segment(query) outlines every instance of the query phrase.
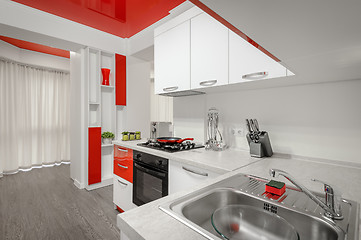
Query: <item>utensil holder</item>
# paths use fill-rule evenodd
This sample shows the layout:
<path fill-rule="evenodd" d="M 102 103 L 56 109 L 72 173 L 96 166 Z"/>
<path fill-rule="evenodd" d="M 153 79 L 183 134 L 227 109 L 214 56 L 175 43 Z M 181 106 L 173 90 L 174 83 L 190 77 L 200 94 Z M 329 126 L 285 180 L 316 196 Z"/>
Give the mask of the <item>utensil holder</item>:
<path fill-rule="evenodd" d="M 252 157 L 271 157 L 273 154 L 272 146 L 271 145 L 269 135 L 267 132 L 263 131 L 259 133 L 259 139 L 256 141 L 251 139 L 250 133 L 249 132 L 246 136 L 248 143 L 250 147 L 250 153 Z"/>

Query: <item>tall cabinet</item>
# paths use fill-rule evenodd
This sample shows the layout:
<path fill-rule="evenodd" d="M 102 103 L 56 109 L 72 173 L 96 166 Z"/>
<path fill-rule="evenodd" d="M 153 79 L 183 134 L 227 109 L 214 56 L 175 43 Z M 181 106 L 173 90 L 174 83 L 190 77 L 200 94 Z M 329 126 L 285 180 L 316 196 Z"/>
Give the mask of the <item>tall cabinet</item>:
<path fill-rule="evenodd" d="M 97 49 L 87 48 L 84 55 L 85 61 L 84 69 L 87 82 L 88 96 L 88 160 L 86 165 L 85 163 L 85 173 L 87 182 L 84 186 L 89 190 L 113 184 L 113 178 L 112 174 L 113 170 L 113 144 L 102 144 L 101 133 L 106 132 L 112 132 L 116 135 L 115 104 L 115 54 L 102 51 Z M 109 85 L 103 85 L 102 68 L 110 69 Z"/>
<path fill-rule="evenodd" d="M 71 177 L 78 188 L 85 188 L 91 190 L 113 184 L 113 144 L 102 144 L 101 133 L 108 131 L 117 135 L 117 125 L 121 125 L 121 119 L 116 120 L 116 116 L 117 106 L 126 106 L 126 56 L 125 56 L 88 47 L 79 50 L 70 54 L 71 86 L 70 123 L 71 127 L 70 136 L 70 147 L 71 165 L 70 167 Z M 102 68 L 110 69 L 109 85 L 103 85 Z"/>

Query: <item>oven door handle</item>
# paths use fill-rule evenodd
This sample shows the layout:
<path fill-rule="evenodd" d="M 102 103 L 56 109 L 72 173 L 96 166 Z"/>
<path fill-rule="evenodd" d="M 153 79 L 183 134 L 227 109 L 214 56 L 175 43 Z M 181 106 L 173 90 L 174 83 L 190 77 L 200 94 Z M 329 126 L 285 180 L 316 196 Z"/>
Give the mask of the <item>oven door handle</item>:
<path fill-rule="evenodd" d="M 166 176 L 166 174 L 159 172 L 143 167 L 140 165 L 136 163 L 134 163 L 134 166 L 142 171 L 150 174 L 154 176 L 159 176 L 157 177 L 165 178 Z"/>

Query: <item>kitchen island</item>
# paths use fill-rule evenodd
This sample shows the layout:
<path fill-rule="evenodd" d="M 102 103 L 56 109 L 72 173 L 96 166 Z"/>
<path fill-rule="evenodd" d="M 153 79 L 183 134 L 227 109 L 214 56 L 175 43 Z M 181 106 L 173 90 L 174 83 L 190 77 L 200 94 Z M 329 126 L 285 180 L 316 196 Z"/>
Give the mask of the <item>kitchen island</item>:
<path fill-rule="evenodd" d="M 270 179 L 268 172 L 269 168 L 274 168 L 281 169 L 288 172 L 311 191 L 322 192 L 323 187 L 321 183 L 311 182 L 311 178 L 323 180 L 339 188 L 342 193 L 343 198 L 361 202 L 361 190 L 359 187 L 361 183 L 361 167 L 357 165 L 348 166 L 344 163 L 339 162 L 288 156 L 289 155 L 275 155 L 270 158 L 255 159 L 250 157 L 248 152 L 229 149 L 222 152 L 207 151 L 203 149 L 197 149 L 189 151 L 177 153 L 164 153 L 160 151 L 145 148 L 137 146 L 135 142 L 114 142 L 122 146 L 169 158 L 170 161 L 183 161 L 190 164 L 192 163 L 214 171 L 225 172 L 222 175 L 214 179 L 210 179 L 197 186 L 185 191 L 178 192 L 123 213 L 117 216 L 117 224 L 123 234 L 130 239 L 172 239 L 176 240 L 187 239 L 205 239 L 204 237 L 162 211 L 158 207 L 163 204 L 205 187 L 239 173 L 248 174 Z M 277 180 L 285 182 L 288 185 L 292 185 L 284 178 L 281 177 Z"/>

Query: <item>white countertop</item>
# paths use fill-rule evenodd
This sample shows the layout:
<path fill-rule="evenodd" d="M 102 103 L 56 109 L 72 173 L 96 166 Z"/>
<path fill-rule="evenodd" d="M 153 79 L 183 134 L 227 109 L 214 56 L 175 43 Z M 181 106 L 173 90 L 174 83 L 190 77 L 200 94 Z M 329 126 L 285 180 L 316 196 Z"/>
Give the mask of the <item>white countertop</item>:
<path fill-rule="evenodd" d="M 265 159 L 252 158 L 247 151 L 228 149 L 224 151 L 219 151 L 205 150 L 205 148 L 200 148 L 192 150 L 183 151 L 172 153 L 167 152 L 153 149 L 137 145 L 137 144 L 147 142 L 144 140 L 139 140 L 135 141 L 113 141 L 114 144 L 128 148 L 152 154 L 169 159 L 171 161 L 176 161 L 188 164 L 215 172 L 221 174 L 231 171 L 233 171 L 237 169 L 259 161 L 263 160 Z"/>
<path fill-rule="evenodd" d="M 135 142 L 119 142 L 119 145 L 130 148 L 154 154 L 189 163 L 199 164 L 199 166 L 205 167 L 209 164 L 208 169 L 228 172 L 214 179 L 209 180 L 201 185 L 189 190 L 173 194 L 118 215 L 117 220 L 118 227 L 131 239 L 155 239 L 168 239 L 175 240 L 192 239 L 196 240 L 205 238 L 170 216 L 158 209 L 159 205 L 178 198 L 196 190 L 202 188 L 238 173 L 244 173 L 271 179 L 267 171 L 271 168 L 277 168 L 286 171 L 312 191 L 321 192 L 323 188 L 321 184 L 310 180 L 314 178 L 326 181 L 332 185 L 338 187 L 343 194 L 344 198 L 356 201 L 361 203 L 361 168 L 315 161 L 311 161 L 303 159 L 276 157 L 260 159 L 255 160 L 249 156 L 248 152 L 232 150 L 228 150 L 223 152 L 215 152 L 197 149 L 190 151 L 175 153 L 167 153 L 159 151 L 138 146 L 135 145 L 141 141 Z M 289 185 L 288 181 L 284 178 L 280 176 L 279 180 L 284 182 Z"/>

